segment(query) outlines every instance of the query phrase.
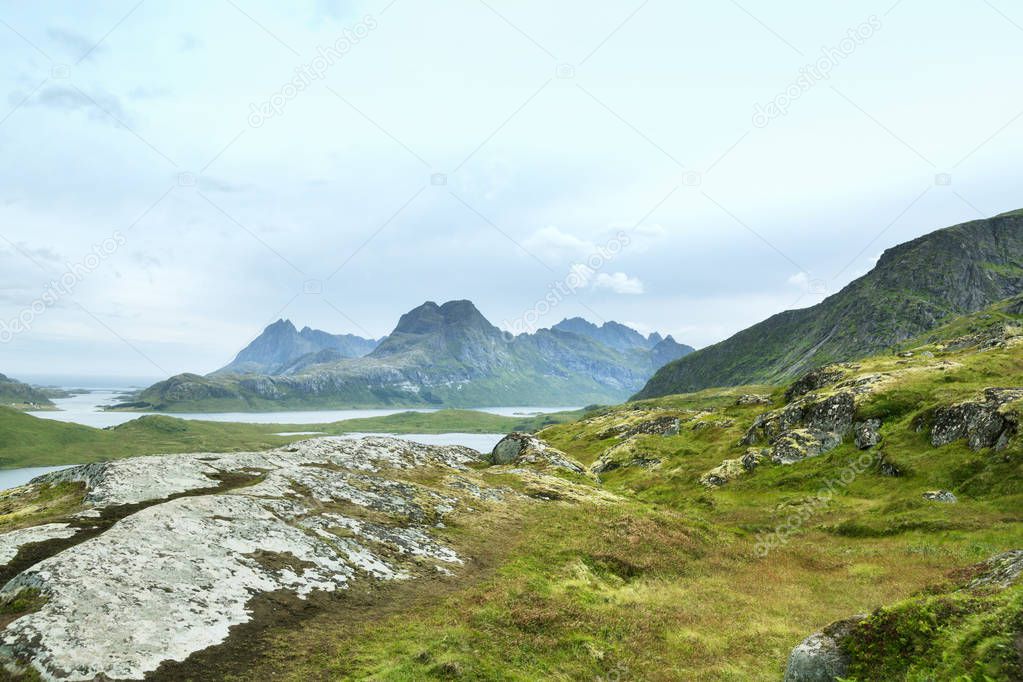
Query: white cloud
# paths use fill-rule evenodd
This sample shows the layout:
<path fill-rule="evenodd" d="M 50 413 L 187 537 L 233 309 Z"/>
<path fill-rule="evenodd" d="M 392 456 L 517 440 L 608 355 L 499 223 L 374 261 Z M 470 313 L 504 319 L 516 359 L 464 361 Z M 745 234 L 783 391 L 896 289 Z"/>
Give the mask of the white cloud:
<path fill-rule="evenodd" d="M 798 272 L 787 279 L 788 283 L 801 289 L 806 289 L 809 285 L 809 275 L 805 272 Z"/>
<path fill-rule="evenodd" d="M 551 225 L 536 231 L 524 240 L 523 246 L 541 258 L 546 255 L 559 258 L 585 256 L 594 252 L 596 248 L 592 242 L 579 238 L 572 234 L 563 231 L 555 226 Z"/>
<path fill-rule="evenodd" d="M 612 274 L 602 273 L 597 275 L 593 282 L 593 287 L 599 289 L 607 289 L 619 294 L 635 295 L 644 293 L 644 286 L 641 280 L 635 277 L 630 277 L 622 272 L 616 272 Z"/>

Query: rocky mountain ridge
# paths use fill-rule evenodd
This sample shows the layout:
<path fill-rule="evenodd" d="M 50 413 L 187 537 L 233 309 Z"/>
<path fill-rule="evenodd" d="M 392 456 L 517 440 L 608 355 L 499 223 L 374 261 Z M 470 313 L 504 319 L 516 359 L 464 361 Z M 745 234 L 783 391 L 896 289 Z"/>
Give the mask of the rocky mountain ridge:
<path fill-rule="evenodd" d="M 258 345 L 259 357 L 271 358 L 278 372 L 230 374 L 222 370 L 205 377 L 192 374 L 178 375 L 145 390 L 133 408 L 173 411 L 264 410 L 315 407 L 428 406 L 476 407 L 518 405 L 548 406 L 618 402 L 640 387 L 658 367 L 693 350 L 669 337 L 645 336 L 612 322 L 599 328 L 579 320 L 511 338 L 489 322 L 469 300 L 443 303 L 427 302 L 403 315 L 393 331 L 363 357 L 339 358 L 325 350 L 292 359 L 295 351 L 277 352 L 269 341 L 280 335 L 292 339 L 290 323 L 277 322 L 262 335 Z M 614 334 L 614 347 L 597 340 L 604 333 Z M 566 325 L 583 332 L 566 331 Z"/>
<path fill-rule="evenodd" d="M 290 320 L 281 319 L 270 325 L 255 339 L 242 350 L 231 363 L 213 373 L 222 375 L 239 374 L 280 374 L 293 373 L 304 366 L 348 358 L 361 357 L 370 353 L 380 342 L 349 334 L 337 335 L 305 327 L 299 332 Z"/>

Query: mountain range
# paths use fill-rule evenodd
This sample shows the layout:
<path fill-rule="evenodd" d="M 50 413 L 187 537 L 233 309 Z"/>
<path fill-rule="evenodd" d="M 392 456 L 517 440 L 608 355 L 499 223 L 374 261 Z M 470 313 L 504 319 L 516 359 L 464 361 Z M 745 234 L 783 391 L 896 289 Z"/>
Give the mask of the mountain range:
<path fill-rule="evenodd" d="M 663 366 L 637 395 L 636 399 L 691 392 L 715 386 L 784 382 L 814 367 L 885 351 L 938 325 L 948 318 L 978 311 L 998 301 L 1023 292 L 1023 210 L 942 229 L 886 250 L 871 271 L 820 303 L 808 308 L 779 313 L 721 342 Z"/>
<path fill-rule="evenodd" d="M 546 406 L 619 402 L 640 388 L 659 366 L 692 352 L 692 348 L 655 333 L 647 336 L 613 321 L 599 326 L 575 317 L 548 328 L 512 337 L 493 326 L 468 299 L 439 304 L 429 301 L 401 316 L 393 332 L 379 341 L 348 335 L 338 336 L 307 328 L 298 331 L 290 321 L 280 320 L 270 325 L 226 366 L 206 376 L 181 374 L 147 388 L 129 408 L 174 411 L 267 410 L 317 407 L 430 406 L 476 407 L 526 405 Z"/>

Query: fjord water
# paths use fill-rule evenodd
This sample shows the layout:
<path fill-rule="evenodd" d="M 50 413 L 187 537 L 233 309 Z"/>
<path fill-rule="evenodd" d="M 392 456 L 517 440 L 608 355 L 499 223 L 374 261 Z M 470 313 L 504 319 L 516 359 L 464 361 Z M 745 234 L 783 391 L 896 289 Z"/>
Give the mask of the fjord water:
<path fill-rule="evenodd" d="M 26 484 L 34 478 L 50 472 L 60 470 L 68 467 L 69 465 L 61 466 L 31 467 L 12 469 L 0 469 L 0 490 L 5 490 Z"/>
<path fill-rule="evenodd" d="M 96 428 L 106 428 L 122 424 L 150 413 L 128 412 L 104 412 L 101 407 L 115 403 L 130 389 L 96 388 L 89 392 L 52 400 L 58 410 L 34 411 L 28 414 L 41 418 L 80 424 Z M 408 411 L 429 412 L 435 409 L 365 409 L 236 413 L 175 413 L 167 415 L 183 419 L 268 424 L 282 424 L 281 432 L 300 434 L 285 427 L 290 424 L 319 424 L 357 418 L 384 416 Z M 505 434 L 482 434 L 460 433 L 420 434 L 353 433 L 341 436 L 345 438 L 357 438 L 365 436 L 391 436 L 419 443 L 434 445 L 460 445 L 472 448 L 480 452 L 489 452 Z M 29 467 L 16 469 L 0 470 L 0 491 L 23 485 L 39 475 L 65 467 Z M 499 407 L 495 408 L 479 408 L 479 411 L 505 416 L 528 415 L 578 409 L 577 407 Z M 316 437 L 316 432 L 309 432 L 310 437 Z"/>
<path fill-rule="evenodd" d="M 28 412 L 36 417 L 80 424 L 97 428 L 105 428 L 122 424 L 147 414 L 163 414 L 176 418 L 192 420 L 269 424 L 321 424 L 351 419 L 384 416 L 411 411 L 424 413 L 438 411 L 434 409 L 412 408 L 349 409 L 304 411 L 202 413 L 112 412 L 103 412 L 101 407 L 119 402 L 127 389 L 102 388 L 67 398 L 54 399 L 57 410 Z M 579 407 L 528 407 L 501 407 L 473 408 L 479 411 L 502 416 L 523 416 L 579 409 Z"/>

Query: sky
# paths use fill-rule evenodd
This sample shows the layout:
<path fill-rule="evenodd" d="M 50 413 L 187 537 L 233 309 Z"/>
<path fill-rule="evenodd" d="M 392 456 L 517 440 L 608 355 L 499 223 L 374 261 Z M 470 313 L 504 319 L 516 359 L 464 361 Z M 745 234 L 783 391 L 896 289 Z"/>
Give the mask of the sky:
<path fill-rule="evenodd" d="M 870 269 L 884 249 L 939 228 L 1023 207 L 1019 182 L 1023 143 L 1023 9 L 1007 0 L 814 2 L 751 0 L 730 1 L 418 0 L 264 2 L 260 0 L 37 2 L 2 1 L 0 10 L 0 371 L 16 377 L 54 375 L 151 377 L 215 370 L 278 317 L 336 333 L 387 335 L 401 314 L 427 300 L 471 299 L 495 325 L 520 333 L 578 315 L 596 322 L 615 320 L 701 348 L 782 310 L 813 305 Z"/>

